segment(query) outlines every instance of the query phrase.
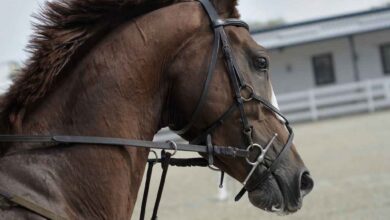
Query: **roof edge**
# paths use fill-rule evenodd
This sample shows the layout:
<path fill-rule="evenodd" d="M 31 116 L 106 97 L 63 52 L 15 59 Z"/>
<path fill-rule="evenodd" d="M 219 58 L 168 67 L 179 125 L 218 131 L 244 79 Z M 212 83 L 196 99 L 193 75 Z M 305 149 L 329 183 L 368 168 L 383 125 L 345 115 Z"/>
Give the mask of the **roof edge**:
<path fill-rule="evenodd" d="M 363 11 L 351 13 L 340 15 L 335 16 L 327 17 L 300 22 L 292 23 L 263 29 L 259 29 L 251 31 L 251 34 L 257 34 L 269 32 L 286 29 L 294 27 L 302 26 L 324 22 L 354 17 L 365 15 L 378 13 L 388 11 L 390 11 L 390 6 L 385 6 L 387 7 L 382 7 Z"/>

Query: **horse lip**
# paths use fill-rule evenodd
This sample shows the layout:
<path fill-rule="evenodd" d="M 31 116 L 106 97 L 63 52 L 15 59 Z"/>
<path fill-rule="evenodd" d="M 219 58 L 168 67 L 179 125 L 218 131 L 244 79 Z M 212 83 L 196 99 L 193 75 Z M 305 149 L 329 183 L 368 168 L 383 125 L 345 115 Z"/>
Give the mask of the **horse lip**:
<path fill-rule="evenodd" d="M 271 209 L 272 212 L 280 214 L 284 213 L 284 204 L 280 205 L 273 205 Z M 283 201 L 282 203 L 284 203 Z"/>
<path fill-rule="evenodd" d="M 279 184 L 276 179 L 273 175 L 271 175 L 274 180 L 269 183 L 270 184 L 274 185 L 274 190 L 277 190 L 280 195 L 281 195 L 278 200 L 279 201 L 273 201 L 272 204 L 269 204 L 265 206 L 263 206 L 261 202 L 257 202 L 253 203 L 253 200 L 251 200 L 252 204 L 259 208 L 260 208 L 268 212 L 275 213 L 279 215 L 283 215 L 287 214 L 285 208 L 285 200 L 282 189 L 280 188 Z M 249 192 L 250 195 L 253 192 Z"/>
<path fill-rule="evenodd" d="M 278 175 L 273 174 L 273 178 L 274 177 L 280 191 L 282 195 L 283 201 L 283 206 L 284 204 L 283 210 L 281 214 L 287 214 L 294 213 L 301 209 L 302 205 L 302 197 L 299 192 L 299 197 L 296 205 L 293 205 L 289 202 L 291 198 L 289 198 L 288 192 L 285 192 L 286 189 L 282 186 L 283 182 Z"/>

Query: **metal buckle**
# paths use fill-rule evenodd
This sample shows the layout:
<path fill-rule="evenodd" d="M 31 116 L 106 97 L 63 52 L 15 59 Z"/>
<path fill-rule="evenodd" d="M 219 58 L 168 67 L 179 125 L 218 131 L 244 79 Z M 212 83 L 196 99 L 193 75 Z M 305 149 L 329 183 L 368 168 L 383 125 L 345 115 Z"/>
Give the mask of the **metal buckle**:
<path fill-rule="evenodd" d="M 276 132 L 274 135 L 268 143 L 266 147 L 264 148 L 259 144 L 251 144 L 247 149 L 248 151 L 252 149 L 254 147 L 258 147 L 261 151 L 260 155 L 257 158 L 255 162 L 252 162 L 248 159 L 250 158 L 246 158 L 247 163 L 253 166 L 252 167 L 252 168 L 245 180 L 244 179 L 243 185 L 245 186 L 254 172 L 257 168 L 264 160 L 266 154 L 270 148 L 272 144 L 275 140 L 278 135 Z"/>
<path fill-rule="evenodd" d="M 177 152 L 178 148 L 177 143 L 171 140 L 169 140 L 165 143 L 169 143 L 172 148 L 174 151 L 171 155 L 172 158 Z"/>
<path fill-rule="evenodd" d="M 245 85 L 241 86 L 240 91 L 241 98 L 244 102 L 248 102 L 253 100 L 253 97 L 254 91 L 253 87 L 247 84 L 243 84 Z M 242 91 L 248 91 L 249 93 L 249 97 L 245 97 L 242 95 Z"/>

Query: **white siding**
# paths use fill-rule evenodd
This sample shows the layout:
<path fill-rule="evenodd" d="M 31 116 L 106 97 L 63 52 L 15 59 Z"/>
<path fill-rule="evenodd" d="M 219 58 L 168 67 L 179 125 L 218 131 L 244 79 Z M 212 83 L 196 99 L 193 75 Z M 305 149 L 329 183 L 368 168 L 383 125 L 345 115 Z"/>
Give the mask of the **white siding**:
<path fill-rule="evenodd" d="M 336 81 L 335 85 L 343 84 L 356 81 L 355 76 L 352 58 L 351 46 L 347 37 L 332 39 L 273 50 L 269 51 L 271 61 L 270 70 L 273 85 L 276 93 L 281 94 L 312 89 L 317 87 L 315 83 L 312 61 L 313 56 L 325 53 L 331 53 L 333 56 L 333 61 Z M 354 36 L 354 40 L 358 57 L 358 65 L 360 80 L 374 79 L 384 77 L 382 61 L 380 55 L 380 45 L 390 42 L 390 29 L 379 31 L 356 35 Z M 291 72 L 287 71 L 290 66 Z"/>
<path fill-rule="evenodd" d="M 360 74 L 362 80 L 375 78 L 379 78 L 384 76 L 382 61 L 380 55 L 380 50 L 379 48 L 381 44 L 390 43 L 390 30 L 385 30 L 378 32 L 370 33 L 359 35 L 355 37 L 355 42 L 356 42 L 359 59 L 358 66 L 359 66 Z"/>
<path fill-rule="evenodd" d="M 273 84 L 277 94 L 286 93 L 311 89 L 316 87 L 315 83 L 313 66 L 312 65 L 312 57 L 319 54 L 328 53 L 332 53 L 335 72 L 336 82 L 337 84 L 350 82 L 354 80 L 353 66 L 349 44 L 347 38 L 340 39 L 336 39 L 313 43 L 280 49 L 270 51 L 271 63 L 271 67 L 270 71 Z M 289 65 L 291 68 L 291 72 L 286 71 Z"/>

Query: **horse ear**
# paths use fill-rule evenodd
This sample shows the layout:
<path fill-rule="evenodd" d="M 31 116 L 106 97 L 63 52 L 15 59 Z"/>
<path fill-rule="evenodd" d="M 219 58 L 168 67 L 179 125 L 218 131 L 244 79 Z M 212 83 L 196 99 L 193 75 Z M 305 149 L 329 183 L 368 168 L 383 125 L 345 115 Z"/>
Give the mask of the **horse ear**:
<path fill-rule="evenodd" d="M 213 2 L 220 15 L 225 16 L 228 18 L 239 18 L 240 16 L 236 7 L 238 4 L 238 0 L 213 0 Z"/>

